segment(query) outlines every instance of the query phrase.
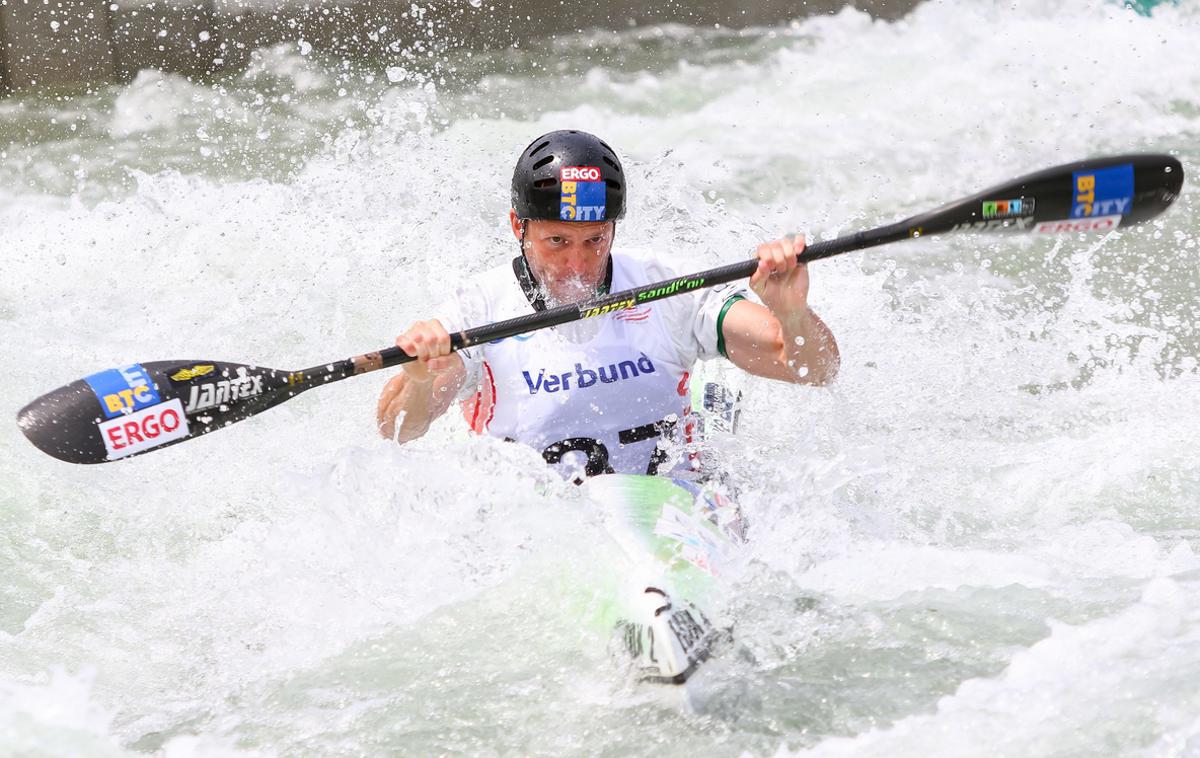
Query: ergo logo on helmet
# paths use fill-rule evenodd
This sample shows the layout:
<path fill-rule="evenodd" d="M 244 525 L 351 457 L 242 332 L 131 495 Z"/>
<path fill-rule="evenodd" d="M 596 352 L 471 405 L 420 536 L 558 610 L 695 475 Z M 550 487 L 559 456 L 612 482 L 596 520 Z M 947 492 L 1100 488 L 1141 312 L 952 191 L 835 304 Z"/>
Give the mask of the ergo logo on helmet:
<path fill-rule="evenodd" d="M 606 211 L 606 187 L 599 168 L 591 166 L 567 166 L 560 169 L 560 219 L 566 221 L 601 221 L 605 219 Z"/>
<path fill-rule="evenodd" d="M 565 181 L 579 181 L 592 182 L 601 181 L 601 174 L 599 168 L 587 166 L 562 167 L 560 174 L 560 180 Z"/>

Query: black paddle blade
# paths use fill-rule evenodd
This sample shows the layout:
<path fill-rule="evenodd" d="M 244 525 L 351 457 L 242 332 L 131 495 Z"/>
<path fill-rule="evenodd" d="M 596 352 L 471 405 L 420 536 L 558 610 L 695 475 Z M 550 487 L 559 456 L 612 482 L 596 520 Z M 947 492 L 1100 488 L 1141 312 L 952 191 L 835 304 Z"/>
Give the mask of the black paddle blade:
<path fill-rule="evenodd" d="M 232 424 L 282 402 L 308 388 L 303 372 L 290 372 L 215 361 L 154 361 L 98 372 L 35 399 L 18 413 L 18 424 L 27 438 L 42 451 L 65 462 L 90 464 L 116 460 L 174 444 Z"/>
<path fill-rule="evenodd" d="M 1161 154 L 1131 154 L 1082 161 L 1037 172 L 991 188 L 970 197 L 899 223 L 908 227 L 908 235 L 914 237 L 951 231 L 987 231 L 1028 232 L 1042 234 L 1100 232 L 1140 223 L 1156 216 L 1168 208 L 1181 191 L 1184 175 L 1181 163 L 1172 156 Z"/>

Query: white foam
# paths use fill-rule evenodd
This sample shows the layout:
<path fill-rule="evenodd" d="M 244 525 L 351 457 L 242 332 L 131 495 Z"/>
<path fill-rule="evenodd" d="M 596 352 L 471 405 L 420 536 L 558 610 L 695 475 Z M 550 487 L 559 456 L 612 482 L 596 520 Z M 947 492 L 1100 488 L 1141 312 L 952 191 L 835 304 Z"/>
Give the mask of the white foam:
<path fill-rule="evenodd" d="M 1004 755 L 1076 752 L 1094 754 L 1110 750 L 1114 744 L 1135 745 L 1151 740 L 1159 730 L 1187 728 L 1200 698 L 1184 677 L 1200 669 L 1196 582 L 1181 583 L 1164 578 L 1147 583 L 1139 601 L 1118 613 L 1080 625 L 1055 623 L 1049 636 L 1017 654 L 1000 676 L 967 680 L 954 693 L 938 701 L 935 713 L 909 716 L 888 727 L 873 730 L 852 738 L 829 738 L 808 751 L 781 754 L 822 756 L 880 754 L 903 756 L 948 753 L 959 755 Z"/>
<path fill-rule="evenodd" d="M 97 703 L 93 694 L 95 671 L 89 669 L 73 675 L 55 666 L 39 683 L 26 683 L 7 680 L 0 681 L 0 726 L 6 734 L 5 749 L 17 754 L 29 754 L 48 751 L 64 754 L 123 755 L 109 733 L 113 715 L 110 710 Z"/>
<path fill-rule="evenodd" d="M 267 84 L 267 80 L 285 83 L 296 92 L 307 93 L 329 87 L 332 80 L 318 65 L 303 53 L 303 48 L 294 43 L 281 43 L 274 46 L 257 50 L 252 53 L 250 63 L 241 75 L 247 82 Z"/>

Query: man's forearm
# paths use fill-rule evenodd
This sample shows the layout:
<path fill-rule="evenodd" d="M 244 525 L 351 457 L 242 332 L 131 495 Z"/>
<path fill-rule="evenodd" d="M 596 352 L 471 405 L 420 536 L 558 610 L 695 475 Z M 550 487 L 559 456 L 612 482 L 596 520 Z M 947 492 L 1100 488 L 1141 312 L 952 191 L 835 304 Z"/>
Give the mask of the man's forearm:
<path fill-rule="evenodd" d="M 805 308 L 802 313 L 789 314 L 787 318 L 780 320 L 783 342 L 784 361 L 794 379 L 792 381 L 820 386 L 830 383 L 837 375 L 840 363 L 840 354 L 835 338 L 831 331 L 811 309 Z"/>
<path fill-rule="evenodd" d="M 433 412 L 434 404 L 433 400 L 436 381 L 416 382 L 406 375 L 404 388 L 402 392 L 403 403 L 399 414 L 400 428 L 396 436 L 396 441 L 402 444 L 422 436 L 426 433 L 435 416 Z"/>
<path fill-rule="evenodd" d="M 406 373 L 402 372 L 391 381 L 397 382 L 391 393 L 391 399 L 381 411 L 379 428 L 381 435 L 403 444 L 425 435 L 434 420 L 445 412 L 451 401 L 460 377 L 441 375 L 428 382 L 415 381 Z M 398 420 L 400 429 L 395 428 Z"/>

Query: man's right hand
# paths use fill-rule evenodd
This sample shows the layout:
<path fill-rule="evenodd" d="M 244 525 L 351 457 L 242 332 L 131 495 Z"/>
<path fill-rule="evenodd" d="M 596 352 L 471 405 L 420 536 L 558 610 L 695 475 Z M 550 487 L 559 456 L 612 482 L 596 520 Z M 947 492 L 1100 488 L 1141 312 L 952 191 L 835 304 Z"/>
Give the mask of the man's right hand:
<path fill-rule="evenodd" d="M 416 322 L 407 330 L 396 338 L 395 345 L 417 360 L 402 365 L 411 381 L 419 383 L 431 383 L 435 376 L 453 368 L 456 362 L 444 356 L 450 356 L 450 335 L 438 319 Z"/>
<path fill-rule="evenodd" d="M 438 320 L 416 322 L 396 339 L 396 346 L 417 359 L 402 365 L 403 370 L 386 383 L 378 402 L 377 417 L 380 434 L 403 443 L 421 436 L 427 431 L 432 420 L 444 413 L 465 379 L 465 366 L 461 357 L 450 352 L 450 335 Z M 400 429 L 396 429 L 396 420 L 403 414 Z"/>

